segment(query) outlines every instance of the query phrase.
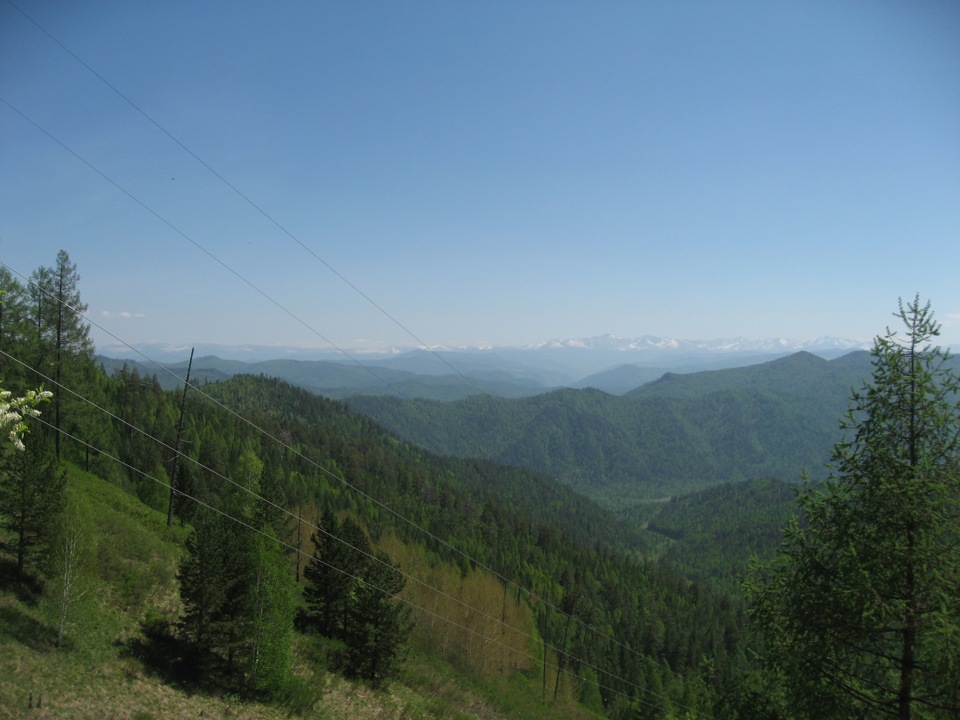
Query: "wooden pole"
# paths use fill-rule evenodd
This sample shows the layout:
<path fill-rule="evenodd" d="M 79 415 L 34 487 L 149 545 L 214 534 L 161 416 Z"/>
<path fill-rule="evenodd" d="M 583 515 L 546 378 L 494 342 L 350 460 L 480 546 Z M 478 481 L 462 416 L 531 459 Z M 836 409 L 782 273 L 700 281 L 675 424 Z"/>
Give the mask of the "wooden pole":
<path fill-rule="evenodd" d="M 185 403 L 188 389 L 190 386 L 190 377 L 192 366 L 192 361 L 195 348 L 192 347 L 181 400 L 180 412 L 175 447 L 174 465 L 170 480 L 170 493 L 167 517 L 167 526 L 172 527 L 174 502 L 178 484 L 179 463 L 185 412 Z"/>

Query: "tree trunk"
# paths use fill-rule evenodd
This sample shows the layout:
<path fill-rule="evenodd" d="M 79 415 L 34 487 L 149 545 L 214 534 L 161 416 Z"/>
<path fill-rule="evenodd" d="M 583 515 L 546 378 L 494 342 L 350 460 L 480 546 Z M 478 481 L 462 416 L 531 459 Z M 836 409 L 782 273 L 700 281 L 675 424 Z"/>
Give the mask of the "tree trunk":
<path fill-rule="evenodd" d="M 914 568 L 912 562 L 907 567 L 906 590 L 908 605 L 902 637 L 901 662 L 898 698 L 898 720 L 910 720 L 911 716 L 912 692 L 912 682 L 916 659 L 916 647 L 917 625 L 915 577 Z M 915 543 L 914 530 L 911 523 L 907 529 L 908 550 L 912 558 Z"/>

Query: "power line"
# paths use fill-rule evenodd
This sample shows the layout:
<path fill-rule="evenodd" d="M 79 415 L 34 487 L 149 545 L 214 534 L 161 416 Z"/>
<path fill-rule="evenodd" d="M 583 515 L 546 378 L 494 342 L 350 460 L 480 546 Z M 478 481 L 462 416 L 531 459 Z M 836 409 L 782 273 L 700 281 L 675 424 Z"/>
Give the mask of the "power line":
<path fill-rule="evenodd" d="M 697 712 L 693 709 L 592 664 L 576 655 L 547 643 L 545 638 L 537 638 L 498 619 L 401 570 L 397 570 L 406 578 L 413 580 L 425 588 L 474 612 L 481 618 L 502 626 L 516 635 L 542 644 L 545 650 L 549 649 L 579 666 L 594 670 L 598 675 L 597 681 L 582 677 L 559 664 L 554 665 L 543 659 L 544 666 L 578 680 L 595 684 L 602 690 L 617 694 L 655 709 L 664 708 L 601 683 L 599 677 L 603 675 L 678 707 Z M 504 648 L 514 655 L 538 662 L 539 658 L 526 651 L 520 650 L 486 634 L 457 622 L 451 618 L 424 607 L 407 598 L 392 593 L 342 568 L 311 555 L 309 559 L 315 559 L 323 565 L 355 580 L 361 581 L 388 597 L 395 597 L 412 608 L 448 623 L 470 634 L 479 636 L 483 642 L 491 642 Z M 147 479 L 167 487 L 168 483 L 61 428 L 57 427 L 41 418 L 33 418 L 38 422 L 104 457 L 121 465 Z M 177 494 L 254 532 L 277 541 L 280 545 L 302 556 L 303 550 L 273 536 L 237 517 L 181 490 L 177 490 Z M 139 432 L 162 447 L 172 450 L 170 446 L 147 432 L 126 421 L 73 390 L 35 370 L 37 375 L 89 404 L 110 417 Z M 179 454 L 204 469 L 243 490 L 257 499 L 281 510 L 294 518 L 293 514 L 241 484 L 184 454 Z M 363 550 L 307 521 L 308 525 L 356 551 L 390 568 L 395 567 L 373 554 Z M 0 354 L 30 369 L 29 365 L 0 349 Z"/>
<path fill-rule="evenodd" d="M 216 477 L 250 495 L 253 499 L 266 504 L 288 516 L 304 523 L 309 528 L 341 543 L 353 550 L 387 567 L 392 567 L 376 555 L 355 546 L 320 526 L 302 518 L 243 484 L 193 458 L 134 424 L 118 416 L 101 405 L 32 367 L 26 362 L 1 349 L 0 354 L 32 372 L 42 380 L 47 382 L 70 394 L 123 425 L 138 433 L 162 447 Z M 484 619 L 496 622 L 502 622 L 484 612 L 412 575 L 401 570 L 401 574 L 407 579 L 417 583 L 462 606 L 467 609 L 477 613 Z M 536 641 L 535 637 L 522 631 L 516 631 L 529 639 Z M 177 496 L 186 494 L 177 489 L 174 491 Z M 547 645 L 551 649 L 561 653 L 557 648 Z"/>
<path fill-rule="evenodd" d="M 236 487 L 258 501 L 268 505 L 293 519 L 303 522 L 310 528 L 334 540 L 384 566 L 391 568 L 394 567 L 375 554 L 357 547 L 342 538 L 307 520 L 303 521 L 300 516 L 268 499 L 246 486 L 178 450 L 145 430 L 122 418 L 92 400 L 39 371 L 33 368 L 29 364 L 1 349 L 0 354 L 32 372 L 42 380 L 47 381 L 123 425 L 137 432 L 167 450 L 171 451 L 214 476 Z M 521 629 L 512 627 L 505 622 L 425 581 L 412 574 L 400 569 L 400 573 L 403 577 L 476 614 L 481 619 L 500 625 L 519 636 L 534 642 L 540 642 L 545 650 L 550 649 L 559 657 L 563 656 L 575 661 L 581 666 L 610 677 L 645 693 L 657 695 L 651 691 L 631 681 L 613 674 L 609 671 L 593 664 L 547 642 L 545 637 L 539 638 Z M 59 432 L 109 458 L 150 479 L 163 484 L 166 489 L 168 484 L 146 473 L 75 436 L 51 425 L 45 421 L 40 421 Z M 228 515 L 178 489 L 175 495 L 186 497 L 214 510 L 223 515 Z M 574 615 L 558 610 L 557 612 L 571 620 L 578 620 Z M 486 635 L 463 626 L 458 626 L 475 634 L 481 634 L 486 642 Z M 262 532 L 240 520 L 236 521 L 252 529 Z M 296 548 L 283 541 L 279 541 L 291 550 Z M 432 611 L 426 611 L 435 616 L 443 617 Z M 320 561 L 324 565 L 335 567 L 327 562 Z M 555 609 L 550 603 L 544 602 L 546 606 Z M 303 555 L 302 550 L 296 549 L 299 555 Z M 656 664 L 650 657 L 642 656 Z M 340 571 L 357 579 L 348 572 Z M 508 647 L 511 652 L 520 652 Z M 424 609 L 412 603 L 418 609 Z M 609 636 L 602 636 L 609 640 Z"/>
<path fill-rule="evenodd" d="M 465 380 L 476 387 L 475 383 L 461 373 L 444 358 L 431 349 L 421 340 L 382 307 L 291 233 L 278 221 L 203 160 L 137 105 L 128 97 L 98 73 L 78 56 L 14 3 L 8 0 L 9 4 L 106 85 L 205 168 L 214 175 L 316 259 L 341 280 L 416 341 L 422 347 L 428 350 Z M 323 340 L 357 364 L 372 374 L 381 382 L 388 387 L 392 386 L 335 344 L 317 331 L 246 278 L 237 272 L 151 208 L 98 169 L 4 99 L 0 99 L 10 108 L 114 186 L 142 207 L 190 242 L 235 276 L 310 330 Z M 333 475 L 348 487 L 360 493 L 397 517 L 404 520 L 438 540 L 484 569 L 508 583 L 516 584 L 458 550 L 402 516 L 392 509 L 351 485 L 343 478 Z M 547 606 L 577 622 L 587 629 L 598 633 L 594 628 L 575 617 L 564 612 L 544 601 Z M 255 425 L 251 424 L 266 436 L 278 442 L 284 447 L 290 448 Z M 201 393 L 224 409 L 230 410 L 205 394 Z M 603 636 L 620 645 L 613 637 Z M 234 412 L 230 411 L 245 422 L 249 422 Z M 531 595 L 529 591 L 517 585 L 518 588 Z M 325 468 L 319 469 L 329 473 Z M 146 355 L 140 354 L 149 360 Z M 485 616 L 493 620 L 497 619 Z"/>
<path fill-rule="evenodd" d="M 214 405 L 330 477 L 337 480 L 346 487 L 470 562 L 503 582 L 524 592 L 529 600 L 541 603 L 547 608 L 576 623 L 586 630 L 603 638 L 629 653 L 667 671 L 673 671 L 649 656 L 643 655 L 570 613 L 565 611 L 498 572 L 409 519 L 340 476 L 307 457 L 287 443 L 206 393 L 203 388 L 190 384 L 191 388 Z M 181 382 L 186 380 L 130 345 L 117 336 L 42 287 L 34 285 L 40 292 L 106 333 L 138 354 L 146 360 Z M 36 374 L 60 387 L 172 451 L 176 450 L 137 427 L 121 419 L 79 394 L 34 369 Z M 237 486 L 293 518 L 293 513 L 260 496 L 244 486 L 200 463 L 181 452 L 182 457 L 230 483 Z M 409 578 L 497 623 L 501 621 L 435 588 L 413 576 L 404 574 Z M 0 261 L 0 265 L 21 278 L 27 279 L 23 274 Z M 581 661 L 583 665 L 613 677 L 609 672 Z M 568 654 L 563 650 L 547 644 L 543 638 L 544 645 L 559 654 Z M 2 354 L 29 368 L 28 364 L 0 350 Z M 643 692 L 648 691 L 623 678 L 615 678 L 626 684 L 634 685 Z M 350 545 L 360 553 L 364 551 Z M 529 639 L 536 641 L 534 637 L 527 635 Z M 317 528 L 308 522 L 309 526 Z"/>
<path fill-rule="evenodd" d="M 410 337 L 422 348 L 428 351 L 464 380 L 481 392 L 483 391 L 473 380 L 467 377 L 355 284 L 338 271 L 258 204 L 220 173 L 211 166 L 124 93 L 80 57 L 31 16 L 11 0 L 6 0 L 9 4 L 56 44 L 173 142 L 293 241 Z"/>
<path fill-rule="evenodd" d="M 459 556 L 496 577 L 506 585 L 512 586 L 521 591 L 532 601 L 541 603 L 547 608 L 563 616 L 568 617 L 586 630 L 606 639 L 629 653 L 642 657 L 636 651 L 572 614 L 566 612 L 545 598 L 528 589 L 443 539 L 351 483 L 346 479 L 305 456 L 289 444 L 211 396 L 199 386 L 190 383 L 189 387 L 213 404 L 285 449 L 380 508 Z M 147 361 L 185 385 L 186 380 L 167 367 L 157 362 L 87 316 L 70 307 L 71 311 L 139 355 Z M 0 261 L 1 265 L 26 280 L 24 275 Z M 670 669 L 652 661 L 663 669 Z M 43 288 L 39 288 L 44 294 L 48 294 Z M 51 296 L 51 300 L 60 301 Z M 189 456 L 184 456 L 194 462 Z"/>
<path fill-rule="evenodd" d="M 536 662 L 540 660 L 537 656 L 513 648 L 496 639 L 487 638 L 486 634 L 463 625 L 446 616 L 423 607 L 399 595 L 395 596 L 388 591 L 333 564 L 319 561 L 324 565 L 350 578 L 363 582 L 388 597 L 394 597 L 414 609 L 423 612 L 466 632 L 478 636 L 485 642 L 492 642 L 505 648 L 516 655 Z M 68 432 L 54 426 L 41 418 L 33 418 L 37 421 L 138 474 L 150 480 L 166 486 L 164 481 L 109 454 Z M 179 493 L 188 499 L 254 532 L 275 540 L 281 545 L 302 555 L 302 550 L 277 539 L 243 520 L 186 493 Z M 560 673 L 564 673 L 574 679 L 596 684 L 598 688 L 624 697 L 655 709 L 667 709 L 611 687 L 606 686 L 597 681 L 575 675 L 572 671 L 559 665 L 550 664 L 544 657 L 543 665 Z M 692 709 L 629 681 L 605 671 L 599 671 L 610 677 L 684 709 Z M 581 665 L 599 670 L 585 661 L 566 652 L 560 653 Z M 352 548 L 358 549 L 338 537 L 337 539 Z M 556 651 L 551 645 L 544 646 Z M 495 618 L 490 618 L 499 623 Z"/>
<path fill-rule="evenodd" d="M 0 97 L 1 101 L 22 118 L 140 206 L 263 297 L 370 374 L 384 385 L 403 397 L 403 393 L 379 376 L 368 366 L 364 365 L 274 298 L 110 177 L 4 98 Z M 317 255 L 264 210 L 198 156 L 117 88 L 104 78 L 14 3 L 6 1 L 31 22 L 179 146 L 324 265 L 428 350 L 427 346 L 381 307 Z M 477 566 L 493 574 L 505 583 L 514 585 L 532 598 L 535 594 L 451 545 L 348 482 L 324 468 L 317 466 L 352 490 L 362 495 L 383 509 L 468 559 Z M 545 599 L 540 598 L 546 607 L 572 619 L 586 629 L 607 638 L 628 652 L 635 652 L 615 639 L 578 618 L 563 611 Z M 186 382 L 174 373 L 85 316 L 80 316 L 181 382 Z M 297 452 L 280 440 L 200 390 L 202 395 L 290 451 Z M 465 380 L 477 387 L 473 381 L 464 376 L 434 351 L 429 350 Z M 191 384 L 191 388 L 200 389 Z"/>
<path fill-rule="evenodd" d="M 0 101 L 23 119 L 34 127 L 157 219 L 194 246 L 223 268 L 322 340 L 334 348 L 358 366 L 368 372 L 381 383 L 402 397 L 405 395 L 374 372 L 372 368 L 363 364 L 356 358 L 321 333 L 312 326 L 213 253 L 102 171 L 4 98 L 0 96 Z"/>
<path fill-rule="evenodd" d="M 379 381 L 402 396 L 403 394 L 373 372 L 371 368 L 365 366 L 275 299 L 233 268 L 102 171 L 4 98 L 0 96 L 0 101 L 38 130 L 175 232 L 262 296 L 316 335 L 352 360 L 355 364 L 369 372 Z M 520 586 L 505 576 L 464 553 L 398 513 L 391 508 L 360 490 L 343 479 L 334 475 L 340 481 L 398 518 L 408 523 L 497 577 L 506 583 L 515 585 L 533 598 L 534 593 Z M 87 317 L 77 313 L 89 322 L 157 366 L 181 381 L 186 382 L 167 368 L 161 365 Z M 204 393 L 200 393 L 206 397 L 291 451 L 296 452 L 281 441 Z M 619 642 L 573 616 L 576 622 L 592 632 L 598 633 L 618 644 Z M 568 615 L 544 599 L 540 599 L 548 607 L 561 614 Z M 330 471 L 321 468 L 325 473 Z"/>
<path fill-rule="evenodd" d="M 196 391 L 202 397 L 260 434 L 309 464 L 332 479 L 337 480 L 347 488 L 454 553 L 494 576 L 506 585 L 512 586 L 521 591 L 532 601 L 542 603 L 545 608 L 570 619 L 586 630 L 611 642 L 622 650 L 650 662 L 664 670 L 673 671 L 649 657 L 641 654 L 618 640 L 572 614 L 566 612 L 545 598 L 528 589 L 443 539 L 351 483 L 346 479 L 306 456 L 286 442 L 205 392 L 201 386 L 189 384 L 190 388 Z M 157 362 L 92 319 L 52 295 L 43 288 L 37 287 L 40 291 L 49 296 L 51 300 L 65 305 L 76 315 L 102 331 L 181 383 L 187 384 L 186 380 L 167 367 Z M 23 274 L 0 261 L 1 265 L 25 280 L 31 282 Z M 195 461 L 184 455 L 191 463 Z"/>

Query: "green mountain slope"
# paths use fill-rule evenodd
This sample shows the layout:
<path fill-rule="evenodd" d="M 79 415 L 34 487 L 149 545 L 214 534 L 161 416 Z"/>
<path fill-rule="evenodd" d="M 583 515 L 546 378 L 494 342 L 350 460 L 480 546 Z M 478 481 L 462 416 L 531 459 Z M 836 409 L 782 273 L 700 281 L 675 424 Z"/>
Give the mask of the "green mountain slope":
<path fill-rule="evenodd" d="M 352 397 L 348 404 L 407 440 L 433 452 L 456 456 L 477 456 L 527 467 L 551 476 L 610 507 L 621 507 L 637 501 L 690 491 L 721 483 L 764 477 L 795 481 L 804 471 L 819 476 L 839 435 L 838 420 L 845 411 L 851 390 L 869 374 L 869 354 L 859 352 L 828 361 L 804 352 L 745 368 L 701 372 L 689 375 L 669 374 L 620 398 L 594 390 L 560 390 L 529 398 L 509 400 L 484 396 L 448 403 L 380 397 Z"/>
<path fill-rule="evenodd" d="M 344 405 L 264 377 L 239 376 L 203 387 L 216 404 L 192 391 L 187 397 L 181 487 L 193 500 L 179 502 L 176 513 L 189 526 L 205 517 L 197 501 L 229 511 L 230 479 L 252 451 L 264 465 L 262 488 L 309 523 L 323 510 L 356 519 L 374 544 L 411 575 L 401 595 L 410 605 L 414 622 L 409 658 L 396 683 L 411 716 L 506 717 L 562 717 L 621 716 L 649 707 L 678 707 L 730 717 L 731 690 L 749 670 L 743 626 L 736 604 L 645 558 L 636 529 L 544 475 L 487 461 L 443 458 L 409 446 Z M 76 416 L 75 436 L 96 439 L 96 454 L 75 440 L 64 444 L 64 459 L 90 472 L 71 471 L 70 490 L 98 499 L 85 517 L 98 561 L 87 565 L 90 632 L 78 620 L 67 628 L 68 644 L 56 651 L 51 644 L 51 616 L 43 607 L 55 600 L 55 578 L 36 569 L 37 610 L 19 598 L 6 563 L 0 579 L 0 602 L 15 628 L 4 633 L 0 675 L 14 680 L 0 684 L 0 705 L 21 710 L 31 687 L 14 668 L 27 667 L 43 688 L 45 703 L 65 717 L 198 715 L 201 708 L 223 715 L 230 696 L 249 697 L 235 675 L 197 677 L 185 671 L 189 648 L 176 629 L 181 615 L 175 560 L 183 551 L 181 530 L 167 536 L 163 520 L 171 455 L 136 428 L 172 443 L 180 395 L 130 371 L 114 378 L 92 377 L 99 406 L 117 415 Z M 319 683 L 320 695 L 306 717 L 354 714 L 326 695 L 342 679 L 329 671 L 341 651 L 315 636 L 296 634 L 293 642 L 297 696 Z M 276 717 L 275 706 L 240 705 L 229 711 L 240 717 Z M 124 682 L 136 698 L 154 698 L 147 707 L 122 699 Z M 296 543 L 296 518 L 285 529 L 286 541 Z M 119 498 L 115 512 L 98 505 L 105 498 Z M 103 682 L 83 684 L 93 667 Z M 442 700 L 449 708 L 413 711 Z M 184 700 L 185 695 L 207 697 L 207 704 Z M 299 545 L 310 553 L 309 528 Z"/>
<path fill-rule="evenodd" d="M 692 398 L 720 391 L 750 390 L 775 392 L 830 401 L 838 396 L 847 401 L 852 386 L 866 378 L 870 368 L 870 354 L 865 351 L 856 351 L 832 360 L 826 360 L 808 352 L 798 352 L 775 360 L 753 365 L 716 371 L 705 371 L 685 374 L 667 373 L 655 381 L 643 385 L 627 393 L 627 397 L 637 399 L 655 397 Z"/>
<path fill-rule="evenodd" d="M 359 394 L 392 394 L 402 398 L 417 397 L 448 401 L 483 393 L 513 398 L 533 395 L 544 391 L 544 385 L 529 377 L 479 367 L 460 376 L 444 365 L 444 373 L 426 373 L 392 367 L 384 364 L 336 362 L 330 361 L 281 359 L 247 362 L 208 355 L 194 358 L 190 377 L 196 382 L 212 382 L 243 374 L 260 375 L 281 379 L 329 398 L 340 399 Z M 155 374 L 164 390 L 175 388 L 186 373 L 187 361 L 162 364 L 162 368 L 137 360 L 123 360 L 99 356 L 96 361 L 110 374 L 125 366 L 149 377 Z"/>
<path fill-rule="evenodd" d="M 464 720 L 518 720 L 534 713 L 542 717 L 598 717 L 572 707 L 561 713 L 520 692 L 505 693 L 430 655 L 417 653 L 410 657 L 403 678 L 380 692 L 308 664 L 312 650 L 306 636 L 294 638 L 298 682 L 278 698 L 268 702 L 202 686 L 188 677 L 172 678 L 168 671 L 175 658 L 163 653 L 177 645 L 151 646 L 150 633 L 178 610 L 177 564 L 189 529 L 165 526 L 165 514 L 149 507 L 113 484 L 70 466 L 68 474 L 69 505 L 82 516 L 84 565 L 76 581 L 81 593 L 69 612 L 65 644 L 54 647 L 58 615 L 53 579 L 19 582 L 0 549 L 0 716 L 15 718 L 130 718 L 136 720 L 199 717 L 275 720 L 292 717 L 315 718 L 349 717 L 361 720 L 389 717 L 455 716 Z"/>
<path fill-rule="evenodd" d="M 781 530 L 795 511 L 795 485 L 767 479 L 760 479 L 741 483 L 723 484 L 690 494 L 675 497 L 657 507 L 647 522 L 647 528 L 652 535 L 664 539 L 663 560 L 692 579 L 712 583 L 732 594 L 739 593 L 739 579 L 746 570 L 751 557 L 768 558 L 781 542 Z"/>

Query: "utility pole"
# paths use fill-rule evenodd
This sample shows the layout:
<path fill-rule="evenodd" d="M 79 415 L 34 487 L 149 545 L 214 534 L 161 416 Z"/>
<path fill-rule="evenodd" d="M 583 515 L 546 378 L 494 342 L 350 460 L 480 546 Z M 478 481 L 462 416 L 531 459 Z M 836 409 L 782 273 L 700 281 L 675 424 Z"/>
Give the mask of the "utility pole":
<path fill-rule="evenodd" d="M 175 445 L 175 453 L 173 470 L 170 479 L 170 494 L 167 517 L 167 528 L 172 526 L 174 502 L 178 484 L 178 476 L 180 464 L 180 449 L 184 424 L 185 404 L 187 393 L 190 386 L 190 377 L 192 366 L 192 361 L 195 348 L 192 348 L 188 364 L 181 401 L 180 412 Z"/>

